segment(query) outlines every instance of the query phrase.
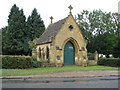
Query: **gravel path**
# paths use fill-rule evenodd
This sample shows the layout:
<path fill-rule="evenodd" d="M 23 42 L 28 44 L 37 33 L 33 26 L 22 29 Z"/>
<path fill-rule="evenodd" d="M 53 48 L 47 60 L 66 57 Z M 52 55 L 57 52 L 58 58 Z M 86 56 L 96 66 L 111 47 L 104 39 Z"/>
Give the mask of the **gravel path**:
<path fill-rule="evenodd" d="M 120 71 L 71 71 L 69 72 L 62 72 L 51 74 L 37 75 L 21 76 L 6 76 L 0 77 L 1 78 L 35 78 L 42 77 L 40 78 L 47 77 L 57 77 L 55 78 L 60 77 L 84 77 L 97 76 L 105 76 L 118 75 L 118 72 Z"/>

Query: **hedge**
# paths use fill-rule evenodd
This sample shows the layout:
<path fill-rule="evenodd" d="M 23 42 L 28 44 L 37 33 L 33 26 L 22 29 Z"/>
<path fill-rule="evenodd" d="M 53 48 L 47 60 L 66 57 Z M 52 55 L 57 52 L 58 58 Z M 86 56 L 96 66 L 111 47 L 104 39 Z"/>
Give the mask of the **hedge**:
<path fill-rule="evenodd" d="M 108 66 L 116 67 L 120 67 L 120 58 L 113 58 L 115 59 L 109 58 L 103 58 L 99 60 L 98 60 L 97 64 L 99 65 Z"/>
<path fill-rule="evenodd" d="M 37 61 L 37 59 L 33 57 L 27 57 L 13 56 L 2 56 L 2 68 L 5 69 L 21 69 L 34 68 L 41 67 L 41 62 Z"/>

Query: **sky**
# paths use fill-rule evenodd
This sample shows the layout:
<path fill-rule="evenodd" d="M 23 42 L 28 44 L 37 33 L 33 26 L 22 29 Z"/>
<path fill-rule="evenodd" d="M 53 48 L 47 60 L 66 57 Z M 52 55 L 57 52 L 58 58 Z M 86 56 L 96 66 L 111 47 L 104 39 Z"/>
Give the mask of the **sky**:
<path fill-rule="evenodd" d="M 48 17 L 53 16 L 53 22 L 55 22 L 64 18 L 68 16 L 69 12 L 68 6 L 71 5 L 73 6 L 73 8 L 72 12 L 73 16 L 74 16 L 83 11 L 84 10 L 91 10 L 89 11 L 101 9 L 102 11 L 111 12 L 118 12 L 118 4 L 119 0 L 0 0 L 0 28 L 2 28 L 6 26 L 7 26 L 7 22 L 9 13 L 11 8 L 14 5 L 12 4 L 16 4 L 19 8 L 24 10 L 24 14 L 25 14 L 27 18 L 30 14 L 31 15 L 32 10 L 35 8 L 36 8 L 42 19 L 43 20 L 46 27 L 50 24 L 50 18 Z"/>

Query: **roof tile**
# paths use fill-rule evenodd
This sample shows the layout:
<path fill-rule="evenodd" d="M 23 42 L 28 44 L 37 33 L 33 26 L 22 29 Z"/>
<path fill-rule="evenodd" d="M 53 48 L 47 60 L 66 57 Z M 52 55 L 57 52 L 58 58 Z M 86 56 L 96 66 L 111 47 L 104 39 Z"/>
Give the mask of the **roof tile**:
<path fill-rule="evenodd" d="M 67 18 L 67 17 L 63 19 L 58 21 L 58 22 L 51 24 L 50 24 L 43 34 L 42 34 L 40 38 L 36 43 L 37 44 L 43 44 L 47 43 L 52 42 L 52 38 L 56 36 L 57 32 L 58 33 L 62 26 L 65 22 Z"/>

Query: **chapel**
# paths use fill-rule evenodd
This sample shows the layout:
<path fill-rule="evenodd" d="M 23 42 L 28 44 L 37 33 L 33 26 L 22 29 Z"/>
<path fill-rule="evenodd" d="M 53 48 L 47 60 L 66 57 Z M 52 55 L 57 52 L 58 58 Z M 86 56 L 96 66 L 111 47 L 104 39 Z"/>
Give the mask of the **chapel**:
<path fill-rule="evenodd" d="M 36 43 L 36 54 L 37 60 L 42 62 L 44 66 L 56 66 L 73 65 L 84 65 L 82 64 L 88 61 L 87 55 L 86 42 L 79 27 L 78 26 L 73 16 L 71 10 L 74 8 L 70 5 L 68 8 L 70 9 L 69 15 L 63 19 L 58 21 L 54 23 L 53 23 L 52 19 L 53 19 L 52 15 L 51 18 L 50 16 L 51 22 L 47 28 Z"/>

